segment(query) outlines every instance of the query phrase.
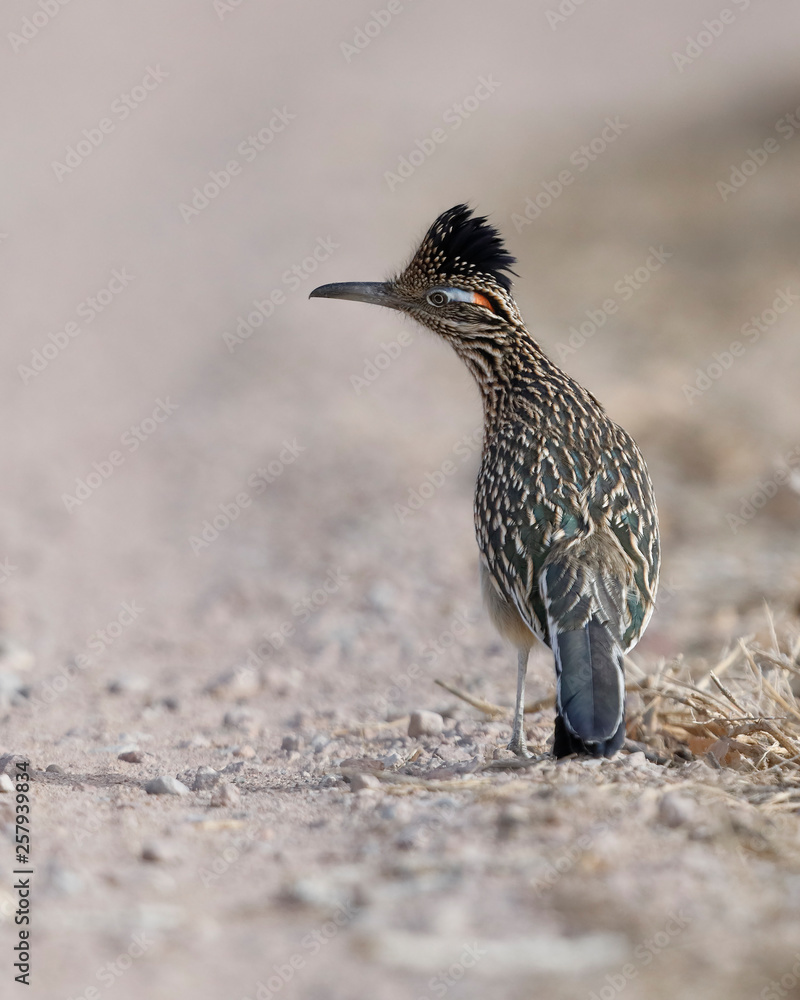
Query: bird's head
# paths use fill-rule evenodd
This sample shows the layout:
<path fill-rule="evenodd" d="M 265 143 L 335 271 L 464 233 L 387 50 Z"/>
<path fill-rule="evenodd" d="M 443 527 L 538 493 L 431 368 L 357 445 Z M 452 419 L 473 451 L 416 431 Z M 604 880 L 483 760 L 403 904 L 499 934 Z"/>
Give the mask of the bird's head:
<path fill-rule="evenodd" d="M 458 205 L 439 216 L 428 231 L 408 265 L 398 276 L 386 282 L 340 283 L 323 285 L 313 290 L 309 296 L 356 300 L 386 306 L 403 312 L 453 343 L 459 353 L 468 354 L 478 346 L 497 348 L 508 342 L 522 322 L 511 294 L 511 267 L 516 261 L 507 251 L 497 230 L 488 223 L 485 217 L 474 216 L 468 205 Z"/>

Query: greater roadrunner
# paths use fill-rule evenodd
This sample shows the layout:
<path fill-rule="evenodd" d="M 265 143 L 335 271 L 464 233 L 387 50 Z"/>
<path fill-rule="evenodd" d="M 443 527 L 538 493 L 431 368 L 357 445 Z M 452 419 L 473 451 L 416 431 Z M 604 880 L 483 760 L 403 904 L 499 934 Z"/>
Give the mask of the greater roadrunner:
<path fill-rule="evenodd" d="M 484 442 L 474 507 L 484 597 L 495 626 L 518 650 L 518 678 L 511 751 L 529 757 L 524 734 L 524 688 L 530 649 L 536 637 L 553 649 L 557 679 L 554 753 L 558 758 L 574 752 L 611 757 L 625 740 L 625 692 L 623 656 L 640 639 L 653 609 L 660 561 L 657 513 L 651 482 L 643 459 L 631 436 L 608 417 L 597 399 L 551 361 L 527 331 L 510 290 L 515 259 L 507 251 L 497 230 L 461 204 L 438 217 L 408 265 L 396 278 L 383 283 L 348 283 L 320 285 L 310 296 L 364 301 L 400 310 L 449 341 L 475 377 L 484 401 Z"/>

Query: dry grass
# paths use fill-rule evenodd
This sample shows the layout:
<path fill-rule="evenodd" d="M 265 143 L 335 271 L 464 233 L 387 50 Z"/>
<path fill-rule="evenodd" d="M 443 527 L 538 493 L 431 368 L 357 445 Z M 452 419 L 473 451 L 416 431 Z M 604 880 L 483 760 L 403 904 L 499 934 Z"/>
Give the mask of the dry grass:
<path fill-rule="evenodd" d="M 657 763 L 675 765 L 700 758 L 714 768 L 758 777 L 760 784 L 784 784 L 800 776 L 800 635 L 778 638 L 771 614 L 767 611 L 769 641 L 766 648 L 751 637 L 743 638 L 712 667 L 700 669 L 684 658 L 660 663 L 654 673 L 646 673 L 631 660 L 626 660 L 629 696 L 627 734 L 630 749 L 640 748 Z M 509 710 L 466 692 L 439 679 L 436 683 L 491 718 L 506 716 Z M 526 705 L 526 714 L 553 708 L 553 695 Z"/>
<path fill-rule="evenodd" d="M 661 664 L 654 674 L 646 675 L 634 665 L 629 663 L 629 692 L 634 696 L 629 714 L 628 736 L 677 761 L 701 757 L 713 767 L 784 780 L 797 777 L 800 770 L 800 702 L 796 693 L 800 690 L 800 636 L 778 638 L 768 612 L 770 642 L 766 649 L 750 637 L 741 639 L 715 666 L 699 673 L 684 659 Z"/>

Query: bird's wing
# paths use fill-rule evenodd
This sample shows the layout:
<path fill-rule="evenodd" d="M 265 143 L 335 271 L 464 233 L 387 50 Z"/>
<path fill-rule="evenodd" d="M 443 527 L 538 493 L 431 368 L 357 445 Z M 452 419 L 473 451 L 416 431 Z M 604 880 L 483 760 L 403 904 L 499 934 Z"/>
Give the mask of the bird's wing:
<path fill-rule="evenodd" d="M 525 622 L 537 636 L 548 642 L 547 614 L 540 588 L 540 575 L 550 551 L 556 545 L 562 546 L 591 534 L 593 529 L 584 495 L 581 468 L 576 468 L 568 450 L 534 436 L 527 426 L 496 437 L 479 473 L 475 512 L 478 540 L 489 572 L 500 590 L 517 609 Z"/>
<path fill-rule="evenodd" d="M 627 651 L 643 632 L 654 606 L 660 566 L 660 548 L 655 499 L 646 467 L 636 445 L 626 432 L 615 426 L 617 440 L 602 453 L 601 468 L 594 497 L 590 504 L 590 510 L 600 532 L 617 544 L 627 564 L 628 585 L 626 595 L 628 623 L 622 638 L 623 649 Z"/>
<path fill-rule="evenodd" d="M 534 436 L 527 427 L 497 438 L 479 477 L 475 511 L 479 542 L 490 574 L 535 634 L 549 641 L 550 619 L 576 620 L 591 613 L 590 608 L 605 611 L 624 651 L 631 647 L 643 630 L 652 608 L 658 573 L 658 539 L 654 499 L 645 467 L 632 439 L 609 421 L 613 432 L 605 437 L 606 449 L 596 449 L 590 461 L 582 445 L 560 440 L 555 434 Z M 549 571 L 548 608 L 542 594 L 542 571 Z"/>

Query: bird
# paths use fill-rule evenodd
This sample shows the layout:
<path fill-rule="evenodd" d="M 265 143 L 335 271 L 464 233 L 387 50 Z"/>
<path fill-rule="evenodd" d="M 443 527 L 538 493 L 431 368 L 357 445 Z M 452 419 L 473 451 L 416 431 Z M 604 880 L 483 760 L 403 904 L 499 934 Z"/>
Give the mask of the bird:
<path fill-rule="evenodd" d="M 519 758 L 532 759 L 524 730 L 525 686 L 530 649 L 539 642 L 551 648 L 554 657 L 556 686 L 553 756 L 611 757 L 624 745 L 626 693 L 623 658 L 641 638 L 654 610 L 661 555 L 654 489 L 644 460 L 632 437 L 609 417 L 597 398 L 551 360 L 527 329 L 512 293 L 513 258 L 497 228 L 464 203 L 442 213 L 431 225 L 405 269 L 387 281 L 324 284 L 314 289 L 309 297 L 351 300 L 380 305 L 406 314 L 450 344 L 475 378 L 483 403 L 483 444 L 474 505 L 482 595 L 494 626 L 517 651 L 517 687 L 510 749 Z"/>

